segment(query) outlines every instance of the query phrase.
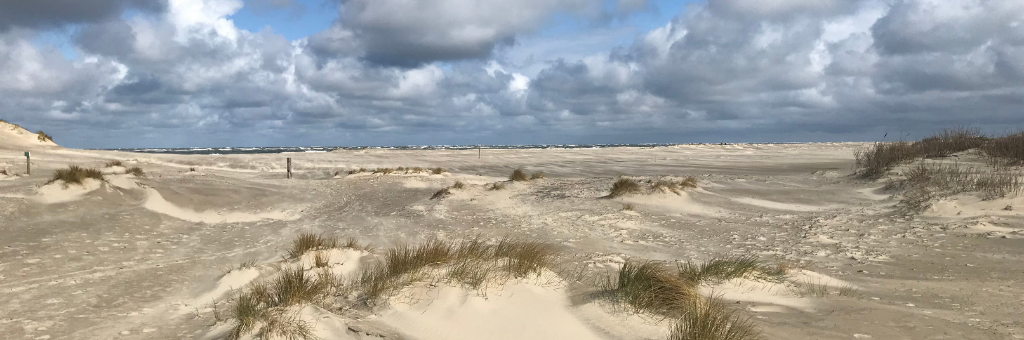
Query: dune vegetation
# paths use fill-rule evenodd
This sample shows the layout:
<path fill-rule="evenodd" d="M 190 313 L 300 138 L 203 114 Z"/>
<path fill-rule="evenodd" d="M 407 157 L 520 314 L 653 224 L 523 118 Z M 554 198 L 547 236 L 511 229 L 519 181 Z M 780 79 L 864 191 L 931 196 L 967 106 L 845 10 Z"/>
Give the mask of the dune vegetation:
<path fill-rule="evenodd" d="M 60 181 L 64 187 L 66 187 L 71 184 L 75 184 L 82 185 L 84 180 L 88 178 L 96 179 L 101 181 L 105 180 L 102 172 L 96 169 L 88 168 L 83 168 L 76 165 L 72 165 L 65 169 L 59 169 L 54 172 L 52 178 L 45 184 L 48 184 Z"/>

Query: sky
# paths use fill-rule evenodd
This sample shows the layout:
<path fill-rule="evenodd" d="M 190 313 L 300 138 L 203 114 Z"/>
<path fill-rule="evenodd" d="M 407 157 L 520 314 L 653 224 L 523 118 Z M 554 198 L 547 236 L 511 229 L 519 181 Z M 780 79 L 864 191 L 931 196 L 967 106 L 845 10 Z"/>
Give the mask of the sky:
<path fill-rule="evenodd" d="M 60 145 L 79 148 L 493 144 L 543 144 L 862 141 L 921 138 L 944 128 L 965 126 L 996 134 L 1024 128 L 1024 0 L 251 0 L 0 0 L 0 118 L 52 135 Z"/>

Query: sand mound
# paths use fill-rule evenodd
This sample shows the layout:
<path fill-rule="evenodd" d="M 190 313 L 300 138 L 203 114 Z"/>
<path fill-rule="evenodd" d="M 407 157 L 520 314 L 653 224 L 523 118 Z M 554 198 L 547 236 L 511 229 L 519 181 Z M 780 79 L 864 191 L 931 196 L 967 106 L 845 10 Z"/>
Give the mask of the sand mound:
<path fill-rule="evenodd" d="M 40 140 L 39 135 L 29 131 L 16 124 L 0 121 L 0 149 L 34 150 L 35 149 L 51 147 L 60 147 L 51 140 Z"/>
<path fill-rule="evenodd" d="M 67 185 L 60 181 L 47 184 L 43 186 L 39 189 L 39 194 L 36 198 L 37 201 L 48 204 L 68 202 L 78 200 L 82 198 L 87 194 L 101 187 L 104 182 L 91 178 L 85 178 L 81 185 L 73 184 Z"/>
<path fill-rule="evenodd" d="M 258 213 L 236 212 L 197 211 L 177 206 L 163 198 L 161 194 L 156 190 L 152 188 L 145 188 L 147 196 L 144 204 L 144 208 L 156 212 L 191 222 L 213 224 L 247 222 L 253 222 L 266 219 L 279 220 L 294 220 L 298 218 L 298 215 L 283 211 L 277 211 Z"/>

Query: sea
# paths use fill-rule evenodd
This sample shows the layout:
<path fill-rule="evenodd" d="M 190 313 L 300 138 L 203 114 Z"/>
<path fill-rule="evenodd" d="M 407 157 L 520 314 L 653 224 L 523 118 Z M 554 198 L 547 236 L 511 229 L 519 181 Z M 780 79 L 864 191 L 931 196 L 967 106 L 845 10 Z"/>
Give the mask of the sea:
<path fill-rule="evenodd" d="M 214 148 L 204 147 L 182 148 L 135 148 L 101 149 L 104 150 L 123 151 L 145 153 L 203 155 L 250 154 L 307 152 L 328 152 L 336 150 L 465 150 L 486 149 L 585 149 L 619 147 L 634 147 L 639 148 L 678 145 L 678 143 L 663 144 L 653 143 L 645 143 L 643 144 L 570 144 L 548 145 L 456 145 L 408 146 L 313 146 L 291 147 L 224 147 Z"/>

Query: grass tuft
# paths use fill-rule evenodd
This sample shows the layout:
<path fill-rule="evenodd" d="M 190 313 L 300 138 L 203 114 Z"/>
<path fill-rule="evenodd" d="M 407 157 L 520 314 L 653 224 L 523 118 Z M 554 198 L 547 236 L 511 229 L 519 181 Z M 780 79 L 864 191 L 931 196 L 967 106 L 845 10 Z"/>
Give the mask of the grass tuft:
<path fill-rule="evenodd" d="M 546 178 L 545 174 L 542 172 L 535 172 L 531 174 L 530 179 L 531 180 L 537 180 Z"/>
<path fill-rule="evenodd" d="M 905 213 L 917 213 L 923 211 L 931 206 L 931 202 L 935 199 L 968 192 L 980 192 L 982 199 L 989 200 L 1019 194 L 1024 190 L 1024 183 L 1019 172 L 1007 167 L 996 167 L 992 169 L 980 169 L 962 166 L 955 162 L 942 164 L 927 164 L 923 161 L 904 172 L 905 178 L 896 184 L 890 185 L 896 187 L 908 187 L 897 207 Z"/>
<path fill-rule="evenodd" d="M 317 250 L 323 250 L 335 248 L 339 248 L 340 243 L 338 237 L 328 236 L 308 232 L 304 232 L 299 235 L 292 243 L 291 249 L 288 252 L 288 258 L 297 258 L 310 251 Z"/>
<path fill-rule="evenodd" d="M 701 284 L 746 277 L 762 273 L 765 266 L 755 256 L 736 256 L 738 257 L 716 258 L 712 258 L 706 261 L 698 263 L 692 262 L 686 262 L 678 265 L 679 274 L 682 279 L 695 284 Z"/>
<path fill-rule="evenodd" d="M 52 178 L 46 184 L 52 183 L 58 181 L 62 181 L 64 188 L 71 184 L 77 184 L 82 185 L 83 181 L 88 178 L 91 178 L 103 181 L 104 179 L 103 173 L 98 170 L 90 168 L 83 168 L 75 165 L 71 165 L 66 169 L 59 169 L 55 171 Z"/>
<path fill-rule="evenodd" d="M 509 177 L 509 180 L 514 181 L 527 181 L 530 179 L 529 178 L 525 172 L 521 169 L 515 169 Z"/>
<path fill-rule="evenodd" d="M 635 312 L 670 317 L 679 317 L 684 312 L 689 300 L 700 298 L 695 286 L 669 270 L 664 264 L 655 262 L 638 263 L 634 262 L 626 262 L 619 271 L 615 282 L 609 282 L 606 289 L 613 296 L 614 300 L 629 307 Z"/>
<path fill-rule="evenodd" d="M 987 155 L 992 158 L 993 163 L 998 164 L 1015 166 L 1024 165 L 1024 129 L 1001 137 L 990 138 L 981 149 Z"/>
<path fill-rule="evenodd" d="M 139 167 L 133 167 L 126 169 L 125 173 L 133 175 L 137 177 L 145 177 L 145 172 Z"/>
<path fill-rule="evenodd" d="M 445 170 L 443 168 L 439 167 L 436 167 L 431 170 L 432 175 L 433 174 L 439 175 L 443 173 L 444 173 Z"/>
<path fill-rule="evenodd" d="M 495 182 L 490 184 L 487 188 L 487 190 L 491 190 L 493 191 L 500 190 L 504 190 L 507 188 L 507 184 L 504 182 Z"/>
<path fill-rule="evenodd" d="M 642 192 L 642 189 L 639 183 L 635 180 L 624 177 L 620 177 L 613 185 L 610 193 L 607 197 L 619 197 L 632 194 L 637 194 Z"/>
<path fill-rule="evenodd" d="M 634 211 L 636 205 L 628 203 L 622 205 L 622 211 Z"/>
<path fill-rule="evenodd" d="M 49 135 L 40 130 L 40 131 L 37 132 L 37 139 L 41 142 L 48 142 L 48 141 L 52 142 L 53 140 L 52 136 Z"/>
<path fill-rule="evenodd" d="M 105 167 L 112 167 L 119 166 L 123 166 L 123 165 L 122 161 L 118 160 L 110 160 L 112 161 L 108 161 L 105 165 Z"/>
<path fill-rule="evenodd" d="M 396 293 L 413 282 L 430 279 L 451 283 L 462 284 L 477 288 L 490 280 L 502 277 L 521 278 L 538 273 L 550 264 L 555 253 L 549 245 L 543 243 L 503 239 L 494 244 L 489 244 L 479 240 L 455 241 L 431 240 L 415 246 L 406 244 L 396 246 L 387 250 L 383 257 L 383 261 L 372 266 L 362 272 L 357 283 L 364 300 L 368 304 L 373 304 Z"/>
<path fill-rule="evenodd" d="M 235 324 L 228 339 L 241 339 L 255 331 L 260 338 L 311 339 L 315 338 L 309 325 L 300 319 L 290 307 L 305 304 L 320 304 L 336 290 L 337 280 L 327 279 L 324 275 L 314 276 L 308 275 L 300 266 L 283 270 L 273 281 L 255 283 L 237 297 L 233 310 Z"/>
<path fill-rule="evenodd" d="M 857 176 L 862 178 L 871 179 L 876 179 L 880 178 L 897 165 L 911 161 L 916 158 L 916 154 L 910 142 L 900 141 L 898 142 L 880 142 L 874 143 L 872 147 L 855 151 L 855 164 L 858 169 Z"/>
<path fill-rule="evenodd" d="M 464 183 L 460 181 L 456 181 L 450 188 L 455 189 L 462 189 L 466 186 L 465 185 Z"/>
<path fill-rule="evenodd" d="M 451 195 L 451 191 L 447 188 L 442 188 L 434 193 L 431 197 L 430 199 L 433 200 L 438 199 L 442 199 L 450 195 Z"/>
<path fill-rule="evenodd" d="M 709 298 L 698 298 L 685 300 L 683 307 L 685 311 L 681 317 L 677 319 L 668 340 L 748 340 L 761 339 L 760 334 L 749 317 L 743 316 L 734 309 L 728 307 L 722 299 L 715 297 Z"/>

